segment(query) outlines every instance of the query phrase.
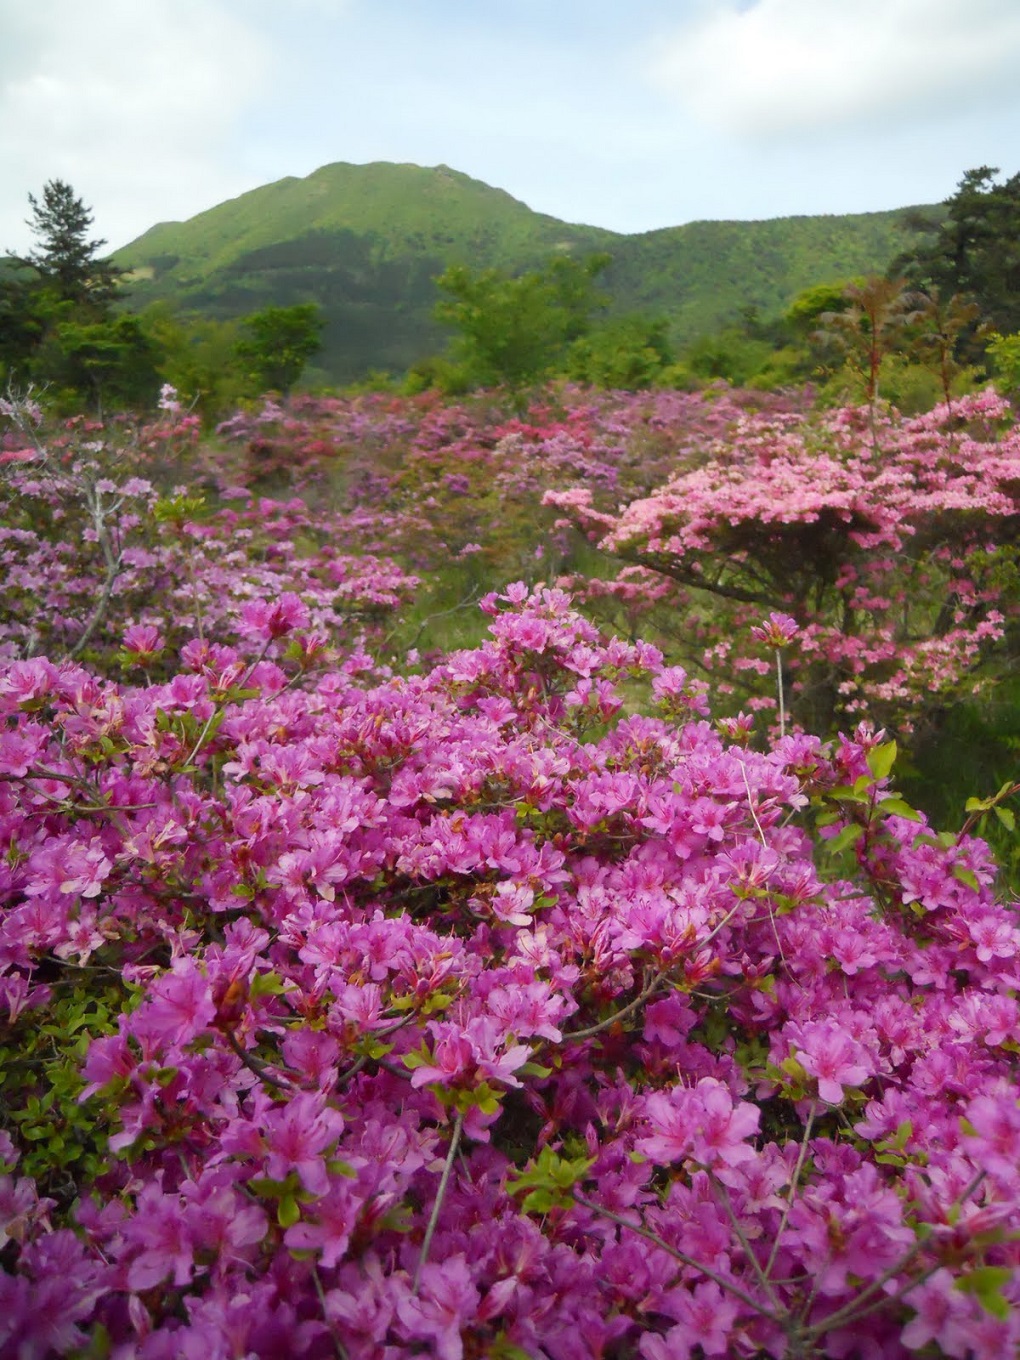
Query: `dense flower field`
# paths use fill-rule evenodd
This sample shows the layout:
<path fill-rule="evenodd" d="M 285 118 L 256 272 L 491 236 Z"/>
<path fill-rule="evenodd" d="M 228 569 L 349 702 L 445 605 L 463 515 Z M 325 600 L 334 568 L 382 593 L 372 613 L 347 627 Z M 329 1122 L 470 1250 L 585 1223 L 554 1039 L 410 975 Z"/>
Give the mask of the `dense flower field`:
<path fill-rule="evenodd" d="M 706 685 L 646 641 L 606 636 L 556 586 L 519 583 L 486 594 L 487 641 L 428 661 L 391 656 L 388 629 L 432 558 L 476 542 L 498 572 L 514 553 L 571 551 L 534 507 L 545 489 L 618 526 L 662 508 L 654 547 L 675 571 L 693 549 L 694 490 L 678 506 L 670 459 L 712 496 L 724 439 L 740 452 L 786 421 L 785 456 L 806 518 L 826 496 L 862 574 L 873 551 L 897 556 L 912 601 L 915 559 L 904 500 L 926 498 L 938 533 L 970 536 L 966 570 L 926 542 L 923 593 L 953 580 L 953 629 L 991 624 L 956 680 L 1009 630 L 1012 426 L 992 401 L 909 428 L 890 419 L 888 439 L 927 471 L 898 498 L 866 484 L 872 428 L 836 419 L 826 469 L 811 503 L 796 472 L 805 441 L 796 411 L 751 412 L 732 396 L 581 400 L 515 423 L 491 411 L 341 402 L 240 418 L 210 446 L 168 399 L 163 423 L 140 431 L 78 430 L 49 441 L 22 408 L 8 413 L 0 700 L 0 1356 L 223 1360 L 280 1357 L 578 1358 L 1003 1356 L 1020 1344 L 1019 927 L 975 826 L 942 833 L 896 794 L 894 737 L 864 722 L 827 741 L 784 720 L 769 733 L 746 712 L 713 717 Z M 759 695 L 774 694 L 774 667 L 813 626 L 806 601 L 762 595 L 736 648 L 766 660 Z M 582 476 L 598 487 L 590 502 L 568 488 Z M 977 543 L 997 569 L 980 576 Z"/>

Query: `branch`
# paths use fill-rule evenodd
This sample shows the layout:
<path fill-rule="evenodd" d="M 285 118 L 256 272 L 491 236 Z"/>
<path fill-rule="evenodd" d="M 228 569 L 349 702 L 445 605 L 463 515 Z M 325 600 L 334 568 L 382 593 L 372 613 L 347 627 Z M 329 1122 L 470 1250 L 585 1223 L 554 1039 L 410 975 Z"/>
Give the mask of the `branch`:
<path fill-rule="evenodd" d="M 85 630 L 74 646 L 67 654 L 67 660 L 74 659 L 84 649 L 101 622 L 106 612 L 121 565 L 123 555 L 118 555 L 109 562 L 102 592 Z"/>
<path fill-rule="evenodd" d="M 463 1111 L 458 1111 L 455 1117 L 454 1127 L 440 1183 L 422 1244 L 421 1252 L 413 1280 L 412 1293 L 417 1296 L 419 1290 L 421 1274 L 427 1261 L 432 1239 L 438 1222 L 460 1140 L 463 1126 L 464 1116 Z"/>
<path fill-rule="evenodd" d="M 665 977 L 665 972 L 661 971 L 653 975 L 652 979 L 639 994 L 617 1012 L 598 1023 L 582 1030 L 563 1033 L 563 1041 L 586 1039 L 601 1033 L 640 1007 L 654 992 Z"/>

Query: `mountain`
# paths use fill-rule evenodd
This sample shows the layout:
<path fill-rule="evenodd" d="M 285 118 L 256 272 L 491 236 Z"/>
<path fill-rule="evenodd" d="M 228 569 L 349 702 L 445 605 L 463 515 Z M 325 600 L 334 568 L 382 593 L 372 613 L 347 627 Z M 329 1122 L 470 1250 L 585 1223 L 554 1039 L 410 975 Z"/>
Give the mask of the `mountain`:
<path fill-rule="evenodd" d="M 323 378 L 344 382 L 375 368 L 399 370 L 444 345 L 447 335 L 432 318 L 436 275 L 452 263 L 520 270 L 538 265 L 558 251 L 582 256 L 596 250 L 609 252 L 613 260 L 601 283 L 615 312 L 644 311 L 667 316 L 679 342 L 731 320 L 750 305 L 766 316 L 779 312 L 802 288 L 884 269 L 910 238 L 901 225 L 907 210 L 846 216 L 806 216 L 758 222 L 701 222 L 634 235 L 569 223 L 535 212 L 505 192 L 444 166 L 334 163 L 303 178 L 288 177 L 221 204 L 182 223 L 162 222 L 115 254 L 116 263 L 129 272 L 133 308 L 162 298 L 187 311 L 225 319 L 269 306 L 316 301 L 327 320 L 320 364 Z"/>

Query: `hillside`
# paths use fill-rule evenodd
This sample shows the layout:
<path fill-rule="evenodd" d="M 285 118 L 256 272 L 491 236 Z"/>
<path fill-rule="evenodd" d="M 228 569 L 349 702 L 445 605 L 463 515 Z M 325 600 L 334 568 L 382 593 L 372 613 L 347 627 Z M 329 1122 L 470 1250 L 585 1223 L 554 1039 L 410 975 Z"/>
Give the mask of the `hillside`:
<path fill-rule="evenodd" d="M 883 269 L 904 246 L 903 210 L 864 215 L 800 217 L 760 222 L 701 222 L 631 236 L 567 222 L 534 211 L 505 192 L 443 166 L 339 163 L 322 167 L 306 178 L 285 178 L 210 209 L 183 223 L 160 223 L 116 254 L 117 263 L 130 270 L 133 307 L 163 298 L 184 309 L 216 317 L 237 316 L 267 306 L 315 300 L 326 314 L 322 375 L 342 382 L 374 368 L 401 369 L 444 344 L 445 334 L 432 319 L 436 275 L 452 262 L 524 270 L 559 250 L 581 255 L 605 249 L 614 260 L 604 280 L 613 311 L 647 311 L 668 316 L 677 342 L 724 322 L 749 305 L 771 315 L 807 286 Z"/>

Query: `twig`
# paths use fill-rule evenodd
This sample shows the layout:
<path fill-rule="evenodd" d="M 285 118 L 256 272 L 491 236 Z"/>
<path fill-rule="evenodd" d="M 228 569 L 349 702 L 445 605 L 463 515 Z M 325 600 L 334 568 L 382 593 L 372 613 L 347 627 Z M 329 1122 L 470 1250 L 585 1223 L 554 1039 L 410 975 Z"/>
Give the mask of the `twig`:
<path fill-rule="evenodd" d="M 774 1309 L 778 1312 L 782 1306 L 773 1285 L 758 1259 L 735 1213 L 727 1187 L 710 1171 L 709 1176 L 710 1182 L 716 1191 L 738 1240 L 761 1286 L 765 1291 Z"/>
<path fill-rule="evenodd" d="M 103 619 L 113 592 L 113 588 L 120 571 L 123 556 L 119 555 L 108 563 L 106 577 L 100 597 L 85 629 L 75 645 L 67 654 L 68 660 L 76 658 L 87 644 Z"/>
<path fill-rule="evenodd" d="M 573 1193 L 572 1196 L 576 1204 L 621 1226 L 628 1229 L 658 1247 L 680 1263 L 699 1272 L 739 1299 L 759 1315 L 782 1327 L 784 1323 L 783 1315 L 768 1308 L 739 1286 L 708 1266 L 673 1247 L 656 1233 L 643 1224 L 635 1224 L 612 1211 Z"/>
<path fill-rule="evenodd" d="M 785 1230 L 804 1164 L 807 1158 L 808 1146 L 817 1109 L 816 1103 L 812 1102 L 808 1114 L 796 1164 L 792 1175 L 789 1192 L 765 1267 L 765 1276 L 771 1279 L 771 1273 L 774 1266 L 783 1234 Z"/>
<path fill-rule="evenodd" d="M 777 648 L 775 652 L 776 660 L 778 703 L 778 710 L 780 729 L 780 740 L 785 737 L 786 720 L 784 694 L 782 659 L 781 650 Z"/>
<path fill-rule="evenodd" d="M 311 1272 L 314 1285 L 323 1315 L 324 1321 L 329 1331 L 338 1360 L 349 1360 L 349 1355 L 337 1332 L 334 1324 L 328 1315 L 325 1295 L 319 1274 L 317 1264 L 313 1262 Z"/>
<path fill-rule="evenodd" d="M 453 1131 L 442 1175 L 422 1244 L 421 1251 L 413 1280 L 412 1293 L 417 1296 L 422 1272 L 427 1260 L 431 1244 L 438 1222 L 460 1140 L 464 1121 L 464 1113 L 458 1110 L 455 1118 Z"/>
<path fill-rule="evenodd" d="M 604 1020 L 585 1029 L 563 1033 L 563 1040 L 575 1040 L 591 1038 L 609 1028 L 641 1006 L 654 992 L 665 977 L 665 971 L 660 971 L 654 975 L 650 983 L 645 986 L 639 994 L 618 1011 Z"/>
<path fill-rule="evenodd" d="M 807 1339 L 819 1336 L 834 1326 L 840 1326 L 855 1319 L 864 1304 L 876 1294 L 882 1291 L 887 1283 L 910 1265 L 928 1244 L 926 1240 L 918 1240 L 908 1252 L 873 1281 L 851 1302 L 845 1304 L 820 1322 L 805 1328 L 803 1334 Z M 978 1172 L 969 1184 L 953 1202 L 953 1208 L 961 1206 L 983 1182 L 988 1173 L 983 1170 Z M 911 1281 L 894 1295 L 877 1301 L 880 1305 L 897 1300 L 923 1281 L 923 1277 Z"/>
<path fill-rule="evenodd" d="M 278 1078 L 272 1074 L 267 1065 L 247 1052 L 239 1042 L 233 1030 L 228 1028 L 221 1030 L 226 1036 L 230 1048 L 245 1066 L 269 1086 L 291 1095 L 300 1089 L 289 1081 Z"/>

